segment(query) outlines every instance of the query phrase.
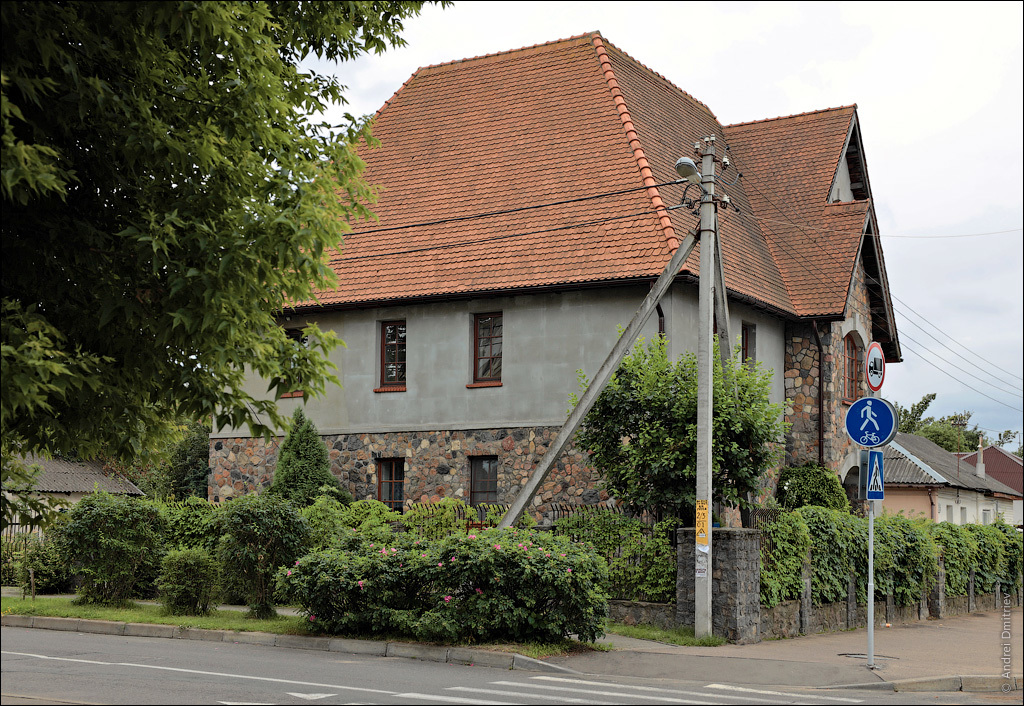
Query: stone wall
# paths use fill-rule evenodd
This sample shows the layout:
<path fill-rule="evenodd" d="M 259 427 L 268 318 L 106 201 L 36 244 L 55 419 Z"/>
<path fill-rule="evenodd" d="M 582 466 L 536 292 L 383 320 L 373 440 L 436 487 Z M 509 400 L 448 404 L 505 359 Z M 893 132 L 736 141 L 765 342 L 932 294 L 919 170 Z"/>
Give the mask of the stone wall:
<path fill-rule="evenodd" d="M 784 415 L 793 428 L 787 438 L 785 461 L 786 465 L 800 465 L 818 462 L 819 406 L 819 392 L 823 393 L 824 429 L 822 454 L 825 465 L 841 472 L 838 466 L 853 447 L 844 430 L 844 419 L 847 406 L 842 403 L 842 384 L 844 341 L 844 328 L 854 327 L 865 339 L 870 339 L 871 317 L 869 298 L 862 265 L 858 263 L 848 299 L 848 322 L 819 323 L 817 328 L 823 350 L 818 351 L 813 324 L 806 322 L 790 322 L 786 328 L 785 375 L 785 394 L 789 402 Z M 861 396 L 867 395 L 869 391 L 863 376 L 860 383 Z M 867 340 L 860 351 L 865 352 Z M 823 384 L 817 383 L 820 374 Z"/>
<path fill-rule="evenodd" d="M 658 603 L 609 600 L 609 620 L 631 626 L 640 624 L 656 626 L 666 630 L 670 630 L 676 627 L 676 605 L 672 603 Z"/>
<path fill-rule="evenodd" d="M 406 502 L 435 502 L 445 497 L 470 499 L 470 459 L 474 456 L 493 456 L 499 459 L 497 503 L 510 503 L 559 431 L 559 427 L 536 427 L 474 430 L 332 435 L 322 437 L 329 450 L 332 472 L 357 499 L 376 499 L 378 486 L 377 459 L 404 458 Z M 211 439 L 209 500 L 217 502 L 270 486 L 281 438 L 265 443 L 261 438 Z M 571 446 L 554 467 L 534 501 L 533 514 L 539 518 L 549 510 L 552 502 L 596 503 L 608 499 L 608 494 L 595 489 L 599 475 L 586 463 L 587 455 Z"/>
<path fill-rule="evenodd" d="M 760 531 L 755 529 L 715 528 L 713 535 L 713 551 L 711 571 L 712 587 L 712 632 L 736 644 L 759 642 L 760 613 Z M 677 530 L 677 582 L 676 618 L 678 625 L 694 626 L 695 604 L 695 531 L 692 527 Z"/>

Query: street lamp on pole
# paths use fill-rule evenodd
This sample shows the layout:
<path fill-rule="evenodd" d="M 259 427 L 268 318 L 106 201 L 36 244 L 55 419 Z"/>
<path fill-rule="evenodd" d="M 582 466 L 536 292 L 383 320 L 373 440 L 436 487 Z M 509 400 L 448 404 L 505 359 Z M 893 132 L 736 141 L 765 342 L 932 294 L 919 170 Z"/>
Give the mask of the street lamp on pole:
<path fill-rule="evenodd" d="M 728 331 L 724 284 L 720 264 L 715 264 L 718 251 L 715 194 L 715 137 L 709 136 L 704 139 L 701 151 L 702 163 L 700 170 L 692 159 L 683 157 L 676 161 L 675 169 L 680 178 L 701 186 L 699 243 L 700 251 L 698 294 L 698 397 L 695 530 L 694 631 L 697 638 L 712 634 L 712 567 L 713 549 L 711 511 L 712 487 L 713 346 L 716 303 L 722 311 L 723 357 L 727 357 L 731 343 L 728 339 Z"/>

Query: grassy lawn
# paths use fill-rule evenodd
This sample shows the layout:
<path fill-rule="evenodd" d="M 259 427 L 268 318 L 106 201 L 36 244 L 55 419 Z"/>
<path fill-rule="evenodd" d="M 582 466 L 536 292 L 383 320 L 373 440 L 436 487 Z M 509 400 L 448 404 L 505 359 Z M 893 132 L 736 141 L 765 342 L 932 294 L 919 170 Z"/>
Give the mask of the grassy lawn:
<path fill-rule="evenodd" d="M 725 644 L 726 640 L 718 636 L 710 635 L 699 639 L 695 637 L 693 629 L 689 627 L 682 627 L 671 630 L 665 630 L 651 625 L 640 625 L 630 626 L 619 623 L 608 622 L 606 626 L 606 632 L 610 634 L 616 634 L 628 637 L 684 646 L 700 646 L 713 647 Z"/>
<path fill-rule="evenodd" d="M 174 625 L 182 627 L 245 632 L 254 631 L 281 634 L 310 635 L 301 616 L 282 616 L 269 620 L 247 619 L 244 613 L 231 610 L 217 610 L 208 616 L 176 616 L 166 614 L 161 606 L 138 603 L 130 603 L 123 607 L 109 607 L 76 604 L 72 599 L 53 597 L 38 597 L 34 600 L 6 596 L 0 599 L 0 608 L 4 614 L 62 617 L 140 623 Z M 558 642 L 542 643 L 495 643 L 475 645 L 490 650 L 515 653 L 538 659 L 552 656 L 611 649 L 605 645 L 591 645 L 566 638 Z M 410 638 L 396 635 L 344 635 L 340 637 L 398 642 L 414 642 Z"/>

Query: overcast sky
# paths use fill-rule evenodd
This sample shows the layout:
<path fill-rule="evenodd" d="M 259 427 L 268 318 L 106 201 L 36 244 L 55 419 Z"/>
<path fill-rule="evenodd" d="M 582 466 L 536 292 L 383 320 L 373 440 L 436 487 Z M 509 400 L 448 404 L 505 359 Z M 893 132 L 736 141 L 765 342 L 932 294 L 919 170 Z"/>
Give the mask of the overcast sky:
<path fill-rule="evenodd" d="M 459 2 L 445 10 L 431 7 L 406 24 L 407 47 L 330 68 L 348 88 L 346 109 L 355 114 L 374 113 L 419 67 L 522 47 L 594 31 L 709 106 L 723 125 L 857 103 L 857 107 L 904 361 L 887 367 L 882 396 L 908 406 L 930 391 L 939 395 L 928 412 L 938 416 L 970 409 L 973 421 L 993 437 L 1003 429 L 1022 430 L 1024 357 L 1022 294 L 1022 200 L 1024 20 L 1021 3 L 927 3 Z"/>

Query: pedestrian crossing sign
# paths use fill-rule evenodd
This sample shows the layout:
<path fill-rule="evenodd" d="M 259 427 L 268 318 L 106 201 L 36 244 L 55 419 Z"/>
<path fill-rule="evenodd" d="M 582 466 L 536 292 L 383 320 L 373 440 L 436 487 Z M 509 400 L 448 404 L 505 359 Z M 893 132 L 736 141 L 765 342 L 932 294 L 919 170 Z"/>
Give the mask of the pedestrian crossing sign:
<path fill-rule="evenodd" d="M 867 500 L 884 500 L 884 484 L 883 451 L 869 450 L 867 485 Z"/>

